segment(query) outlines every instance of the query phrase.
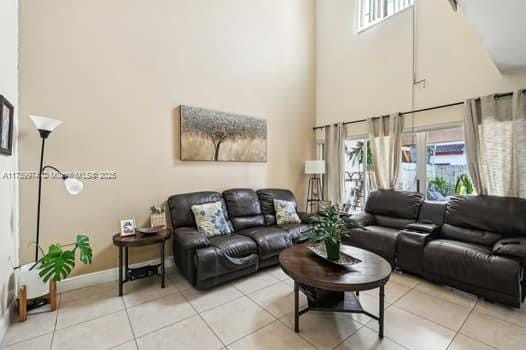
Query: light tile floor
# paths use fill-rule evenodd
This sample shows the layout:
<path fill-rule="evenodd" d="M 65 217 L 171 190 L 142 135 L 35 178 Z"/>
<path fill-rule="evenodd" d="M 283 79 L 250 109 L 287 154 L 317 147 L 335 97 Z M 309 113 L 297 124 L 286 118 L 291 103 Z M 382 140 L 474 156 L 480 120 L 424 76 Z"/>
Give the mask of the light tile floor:
<path fill-rule="evenodd" d="M 102 284 L 60 294 L 60 306 L 57 312 L 42 312 L 30 315 L 28 321 L 10 326 L 1 348 L 12 350 L 68 349 L 117 349 L 122 350 L 141 349 L 267 349 L 271 350 L 290 349 L 388 349 L 443 350 L 526 349 L 526 304 L 520 309 L 512 309 L 486 302 L 464 292 L 432 284 L 409 275 L 394 272 L 386 288 L 385 337 L 382 341 L 377 336 L 378 323 L 363 315 L 320 313 L 310 312 L 300 317 L 300 334 L 292 332 L 293 282 L 277 267 L 205 292 L 195 290 L 175 269 L 169 270 L 166 289 L 161 289 L 157 277 L 125 284 L 125 297 L 117 297 L 117 283 Z M 361 293 L 360 299 L 364 307 L 376 314 L 378 306 L 378 289 Z M 305 304 L 307 299 L 303 295 L 300 303 Z"/>

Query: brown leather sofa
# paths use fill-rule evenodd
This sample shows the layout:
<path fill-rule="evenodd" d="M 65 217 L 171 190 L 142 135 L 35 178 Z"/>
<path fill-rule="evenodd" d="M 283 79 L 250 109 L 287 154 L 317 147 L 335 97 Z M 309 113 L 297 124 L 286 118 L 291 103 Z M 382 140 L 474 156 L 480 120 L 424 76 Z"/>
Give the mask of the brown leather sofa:
<path fill-rule="evenodd" d="M 299 213 L 303 222 L 299 224 L 277 225 L 275 216 L 273 199 L 296 201 L 291 191 L 282 189 L 264 189 L 256 191 L 249 189 L 233 189 L 222 192 L 200 192 L 172 195 L 168 200 L 171 224 L 174 230 L 173 249 L 174 260 L 183 275 L 198 289 L 205 289 L 252 273 L 263 267 L 277 264 L 280 251 L 297 243 L 308 240 L 307 214 Z M 222 201 L 224 212 L 234 229 L 232 234 L 213 237 L 209 238 L 197 231 L 191 207 L 192 205 L 208 203 Z"/>
<path fill-rule="evenodd" d="M 364 214 L 354 217 L 366 226 L 367 230 L 354 229 L 347 243 L 373 251 L 387 259 L 395 267 L 421 276 L 436 283 L 446 284 L 478 295 L 488 300 L 519 307 L 526 295 L 526 199 L 490 196 L 465 196 L 453 197 L 446 203 L 433 203 L 424 201 L 419 194 L 405 192 L 385 191 L 377 191 L 370 195 Z"/>

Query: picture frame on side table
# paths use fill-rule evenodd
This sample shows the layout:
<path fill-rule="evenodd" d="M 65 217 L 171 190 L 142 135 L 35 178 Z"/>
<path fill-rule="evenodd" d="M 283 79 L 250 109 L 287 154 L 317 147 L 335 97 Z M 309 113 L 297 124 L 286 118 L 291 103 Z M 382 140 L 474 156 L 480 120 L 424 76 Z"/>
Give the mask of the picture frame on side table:
<path fill-rule="evenodd" d="M 8 156 L 12 155 L 13 135 L 14 111 L 14 106 L 2 95 L 0 95 L 0 153 Z"/>
<path fill-rule="evenodd" d="M 123 219 L 120 220 L 121 236 L 129 236 L 134 235 L 136 234 L 135 227 L 136 229 L 135 223 L 135 219 L 136 218 L 132 217 L 131 218 L 127 218 Z"/>

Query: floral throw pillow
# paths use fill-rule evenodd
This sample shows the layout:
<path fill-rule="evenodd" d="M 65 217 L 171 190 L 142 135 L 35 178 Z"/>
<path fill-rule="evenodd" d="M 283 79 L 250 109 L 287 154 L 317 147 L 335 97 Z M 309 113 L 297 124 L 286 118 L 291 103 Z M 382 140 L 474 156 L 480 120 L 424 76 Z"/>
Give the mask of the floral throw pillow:
<path fill-rule="evenodd" d="M 276 215 L 276 220 L 278 225 L 287 224 L 291 224 L 302 223 L 296 211 L 296 207 L 294 202 L 282 200 L 278 200 L 274 199 L 273 202 Z"/>
<path fill-rule="evenodd" d="M 231 228 L 224 214 L 222 204 L 223 203 L 219 202 L 208 203 L 200 205 L 194 205 L 191 207 L 195 220 L 198 231 L 203 233 L 210 237 L 232 233 Z"/>

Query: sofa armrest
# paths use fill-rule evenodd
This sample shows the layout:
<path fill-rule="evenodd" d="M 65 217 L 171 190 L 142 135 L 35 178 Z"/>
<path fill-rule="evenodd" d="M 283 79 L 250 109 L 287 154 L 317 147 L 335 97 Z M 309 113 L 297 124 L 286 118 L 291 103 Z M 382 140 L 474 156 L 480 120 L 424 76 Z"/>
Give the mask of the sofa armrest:
<path fill-rule="evenodd" d="M 361 226 L 364 226 L 373 225 L 375 222 L 374 216 L 365 212 L 361 212 L 363 213 L 356 214 L 349 217 L 350 220 Z"/>
<path fill-rule="evenodd" d="M 303 224 L 310 224 L 310 216 L 312 215 L 306 212 L 297 212 L 298 215 L 300 219 Z"/>
<path fill-rule="evenodd" d="M 415 223 L 411 223 L 405 226 L 406 229 L 415 231 L 423 233 L 435 233 L 439 231 L 440 227 L 440 226 L 435 224 L 429 223 L 422 223 L 419 222 Z"/>
<path fill-rule="evenodd" d="M 513 238 L 508 238 L 502 239 L 496 242 L 493 247 L 493 254 L 498 255 L 509 257 L 520 261 L 522 265 L 526 265 L 526 237 L 517 237 Z"/>
<path fill-rule="evenodd" d="M 209 246 L 209 241 L 207 237 L 203 234 L 190 227 L 181 227 L 174 230 L 173 236 L 175 245 L 180 247 L 184 250 L 194 250 L 202 248 Z"/>

